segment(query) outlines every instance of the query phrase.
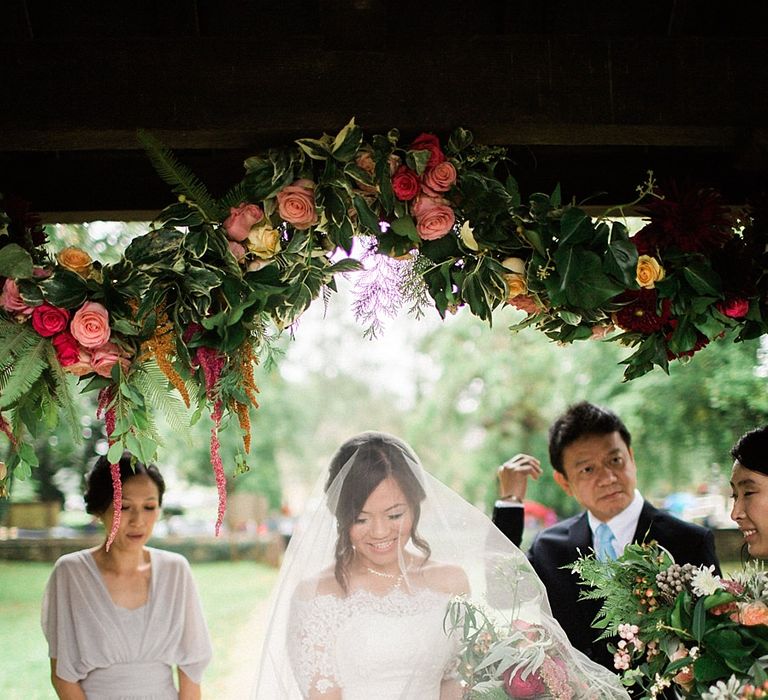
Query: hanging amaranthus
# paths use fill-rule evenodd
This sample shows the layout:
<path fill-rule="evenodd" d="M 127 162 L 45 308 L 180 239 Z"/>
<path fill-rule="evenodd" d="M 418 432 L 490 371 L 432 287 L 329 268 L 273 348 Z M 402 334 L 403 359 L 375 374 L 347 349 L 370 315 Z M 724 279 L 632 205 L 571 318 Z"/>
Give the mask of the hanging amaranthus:
<path fill-rule="evenodd" d="M 255 364 L 258 364 L 258 357 L 251 342 L 245 342 L 239 348 L 237 357 L 239 371 L 242 378 L 245 392 L 254 407 L 258 408 L 259 404 L 255 395 L 260 392 L 255 382 L 253 368 Z"/>
<path fill-rule="evenodd" d="M 244 449 L 246 453 L 250 453 L 251 435 L 251 426 L 248 405 L 233 400 L 229 406 L 230 410 L 237 414 L 240 427 L 244 432 L 243 439 Z"/>
<path fill-rule="evenodd" d="M 119 462 L 110 464 L 110 468 L 113 490 L 113 517 L 110 532 L 105 545 L 108 552 L 120 526 L 122 507 L 122 484 L 120 476 L 120 467 Z M 116 441 L 112 438 L 116 423 L 116 415 L 114 405 L 110 405 L 114 396 L 114 386 L 110 385 L 102 389 L 99 393 L 96 415 L 98 419 L 104 418 L 109 447 Z"/>
<path fill-rule="evenodd" d="M 190 405 L 190 399 L 188 391 L 181 377 L 173 366 L 171 359 L 175 353 L 175 329 L 173 324 L 169 319 L 165 309 L 162 305 L 157 311 L 157 322 L 153 336 L 142 344 L 140 356 L 140 360 L 145 360 L 153 356 L 158 366 L 167 378 L 173 387 L 177 389 L 188 409 Z"/>
<path fill-rule="evenodd" d="M 195 357 L 203 372 L 207 400 L 213 407 L 211 414 L 213 425 L 211 429 L 210 452 L 212 465 L 214 470 L 218 494 L 218 509 L 215 532 L 218 537 L 226 508 L 227 497 L 226 490 L 226 479 L 220 453 L 220 445 L 218 437 L 223 411 L 223 404 L 219 394 L 218 383 L 225 364 L 225 357 L 215 349 L 206 347 L 201 347 L 196 350 Z"/>

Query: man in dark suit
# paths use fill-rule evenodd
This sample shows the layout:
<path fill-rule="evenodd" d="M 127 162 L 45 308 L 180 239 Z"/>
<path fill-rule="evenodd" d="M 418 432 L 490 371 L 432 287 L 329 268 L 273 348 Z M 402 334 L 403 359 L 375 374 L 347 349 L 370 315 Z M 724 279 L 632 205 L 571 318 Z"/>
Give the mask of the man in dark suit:
<path fill-rule="evenodd" d="M 712 532 L 704 528 L 679 520 L 644 500 L 637 489 L 636 470 L 629 431 L 613 412 L 586 402 L 571 406 L 551 427 L 549 433 L 549 453 L 556 483 L 586 510 L 581 514 L 564 520 L 540 532 L 533 541 L 527 556 L 546 587 L 553 613 L 574 646 L 599 663 L 613 669 L 613 659 L 607 648 L 607 640 L 595 641 L 600 632 L 591 626 L 600 606 L 600 601 L 579 599 L 582 588 L 572 571 L 561 568 L 595 549 L 599 556 L 620 556 L 625 546 L 631 542 L 657 540 L 680 564 L 713 565 L 719 571 Z M 499 468 L 500 499 L 494 508 L 493 521 L 509 539 L 519 546 L 522 538 L 524 522 L 523 500 L 528 478 L 538 478 L 542 472 L 539 460 L 520 453 Z M 605 545 L 597 547 L 595 533 L 602 524 L 607 536 Z"/>

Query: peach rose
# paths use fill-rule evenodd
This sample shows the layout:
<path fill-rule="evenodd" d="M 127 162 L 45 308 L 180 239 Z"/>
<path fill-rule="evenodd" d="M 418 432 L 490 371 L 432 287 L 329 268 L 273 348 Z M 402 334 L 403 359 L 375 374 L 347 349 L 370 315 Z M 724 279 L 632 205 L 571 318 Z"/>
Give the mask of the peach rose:
<path fill-rule="evenodd" d="M 654 288 L 656 282 L 661 281 L 665 276 L 665 271 L 657 259 L 651 256 L 645 255 L 639 256 L 636 271 L 636 281 L 641 288 L 648 289 Z"/>
<path fill-rule="evenodd" d="M 92 260 L 88 253 L 76 247 L 68 247 L 57 253 L 57 260 L 62 267 L 75 273 L 84 278 L 88 277 L 92 269 Z"/>
<path fill-rule="evenodd" d="M 231 207 L 229 216 L 224 220 L 223 225 L 227 233 L 228 239 L 239 242 L 247 238 L 252 227 L 260 222 L 264 217 L 264 212 L 258 205 L 241 203 L 239 207 Z"/>
<path fill-rule="evenodd" d="M 16 282 L 8 277 L 4 282 L 2 292 L 0 295 L 0 306 L 12 315 L 19 315 L 28 316 L 32 314 L 34 308 L 25 303 L 20 294 Z"/>
<path fill-rule="evenodd" d="M 267 259 L 274 257 L 281 249 L 280 232 L 268 226 L 254 228 L 248 236 L 247 246 L 250 251 L 260 258 Z"/>
<path fill-rule="evenodd" d="M 591 334 L 590 339 L 597 340 L 601 340 L 609 334 L 615 330 L 615 326 L 611 322 L 606 324 L 597 324 L 591 327 Z"/>
<path fill-rule="evenodd" d="M 537 313 L 543 309 L 531 295 L 522 294 L 517 296 L 510 297 L 506 300 L 507 304 L 524 311 L 529 314 Z"/>
<path fill-rule="evenodd" d="M 425 188 L 435 192 L 446 192 L 455 184 L 457 177 L 457 173 L 453 164 L 449 161 L 444 161 L 427 171 L 423 179 L 423 184 Z"/>
<path fill-rule="evenodd" d="M 109 325 L 109 315 L 107 309 L 99 303 L 93 302 L 86 302 L 73 316 L 70 326 L 70 332 L 81 345 L 87 348 L 96 348 L 104 344 L 109 340 L 111 333 Z"/>
<path fill-rule="evenodd" d="M 91 357 L 90 363 L 94 371 L 101 376 L 109 378 L 113 367 L 120 359 L 120 350 L 118 346 L 110 341 L 93 350 Z"/>
<path fill-rule="evenodd" d="M 501 263 L 504 269 L 511 271 L 503 276 L 508 288 L 507 297 L 508 301 L 515 297 L 527 294 L 528 290 L 525 274 L 525 262 L 521 259 L 517 257 L 508 257 Z"/>
<path fill-rule="evenodd" d="M 357 154 L 355 161 L 355 164 L 369 175 L 373 176 L 375 172 L 375 162 L 370 151 L 362 151 Z"/>
<path fill-rule="evenodd" d="M 88 349 L 81 347 L 80 346 L 77 360 L 63 367 L 64 370 L 76 376 L 80 377 L 95 371 L 91 364 L 92 354 Z"/>
<path fill-rule="evenodd" d="M 308 228 L 318 222 L 317 212 L 315 206 L 314 189 L 315 185 L 311 180 L 305 179 L 296 180 L 292 185 L 284 187 L 277 195 L 278 213 L 284 220 L 300 230 Z"/>
<path fill-rule="evenodd" d="M 693 665 L 689 665 L 681 668 L 679 672 L 673 677 L 673 681 L 687 690 L 691 689 L 694 679 Z M 670 660 L 675 661 L 689 657 L 689 651 L 681 644 L 676 651 L 671 655 Z"/>
<path fill-rule="evenodd" d="M 755 601 L 743 606 L 740 611 L 740 620 L 743 625 L 747 626 L 764 625 L 768 624 L 768 607 L 763 601 Z"/>

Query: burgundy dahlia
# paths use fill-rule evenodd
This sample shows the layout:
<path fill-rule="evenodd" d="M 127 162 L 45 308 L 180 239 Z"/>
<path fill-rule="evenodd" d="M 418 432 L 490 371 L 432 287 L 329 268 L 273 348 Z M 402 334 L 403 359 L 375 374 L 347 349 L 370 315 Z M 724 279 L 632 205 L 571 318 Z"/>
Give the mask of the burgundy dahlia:
<path fill-rule="evenodd" d="M 723 246 L 733 235 L 732 222 L 727 209 L 723 204 L 720 194 L 716 191 L 708 188 L 682 190 L 673 184 L 663 190 L 659 190 L 657 194 L 664 198 L 653 198 L 645 207 L 645 213 L 650 219 L 650 223 L 634 237 L 636 245 L 646 248 L 650 246 L 663 250 L 674 247 L 684 252 L 697 253 L 711 252 Z"/>
<path fill-rule="evenodd" d="M 626 292 L 616 300 L 627 304 L 615 313 L 615 323 L 621 328 L 628 331 L 641 333 L 647 336 L 663 329 L 670 319 L 670 303 L 668 299 L 662 300 L 660 311 L 658 307 L 658 297 L 655 289 L 642 289 L 638 291 Z"/>

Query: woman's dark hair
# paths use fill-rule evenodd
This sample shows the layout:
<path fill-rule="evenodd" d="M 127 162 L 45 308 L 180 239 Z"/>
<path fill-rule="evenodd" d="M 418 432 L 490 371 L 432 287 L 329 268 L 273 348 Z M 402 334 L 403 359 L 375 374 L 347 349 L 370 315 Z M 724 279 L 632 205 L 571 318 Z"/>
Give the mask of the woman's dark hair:
<path fill-rule="evenodd" d="M 768 426 L 763 426 L 749 431 L 740 437 L 731 450 L 731 456 L 743 466 L 748 469 L 768 476 Z"/>
<path fill-rule="evenodd" d="M 114 494 L 113 489 L 110 463 L 106 456 L 100 456 L 86 478 L 86 487 L 84 498 L 86 505 L 86 512 L 92 515 L 103 515 L 112 503 Z M 162 505 L 162 500 L 165 489 L 164 479 L 155 465 L 145 465 L 139 461 L 130 452 L 124 452 L 119 462 L 120 472 L 120 479 L 122 484 L 135 476 L 146 475 L 156 484 L 158 491 L 158 505 Z"/>
<path fill-rule="evenodd" d="M 628 449 L 631 445 L 631 435 L 626 427 L 616 414 L 608 409 L 584 401 L 573 405 L 552 424 L 549 431 L 549 451 L 550 461 L 554 469 L 564 475 L 562 455 L 565 448 L 577 440 L 588 435 L 605 435 L 618 431 Z"/>
<path fill-rule="evenodd" d="M 394 478 L 405 495 L 412 514 L 411 541 L 428 558 L 432 552 L 428 543 L 418 535 L 417 530 L 421 509 L 421 503 L 427 495 L 408 461 L 418 464 L 419 460 L 406 444 L 393 436 L 375 432 L 366 432 L 349 439 L 337 451 L 331 461 L 328 480 L 325 487 L 327 493 L 345 465 L 354 458 L 344 478 L 335 508 L 338 536 L 335 553 L 335 579 L 346 593 L 347 587 L 347 572 L 354 555 L 350 537 L 350 528 L 362 510 L 369 496 L 381 482 L 390 477 Z"/>

